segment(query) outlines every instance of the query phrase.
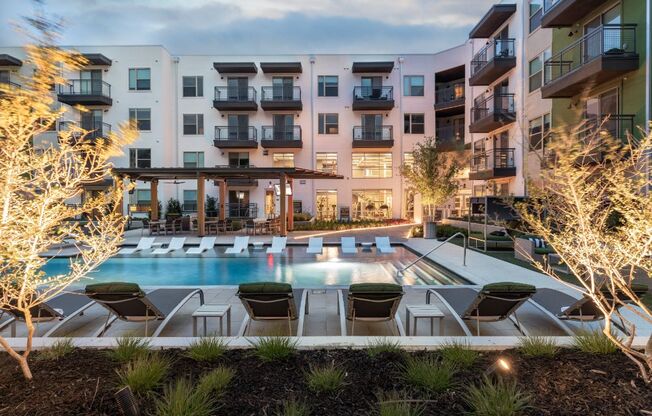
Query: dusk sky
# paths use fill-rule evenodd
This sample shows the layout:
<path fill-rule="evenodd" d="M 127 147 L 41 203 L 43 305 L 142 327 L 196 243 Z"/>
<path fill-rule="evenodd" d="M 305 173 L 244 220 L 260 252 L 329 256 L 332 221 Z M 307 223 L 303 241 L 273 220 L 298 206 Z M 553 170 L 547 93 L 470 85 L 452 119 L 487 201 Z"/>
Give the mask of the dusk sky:
<path fill-rule="evenodd" d="M 45 0 L 46 12 L 64 18 L 67 25 L 60 44 L 78 45 L 162 44 L 175 54 L 269 54 L 292 53 L 432 53 L 457 45 L 465 41 L 471 28 L 496 0 Z M 24 43 L 23 37 L 15 32 L 10 22 L 21 22 L 21 16 L 32 14 L 32 2 L 28 0 L 0 0 L 0 46 L 15 46 Z"/>

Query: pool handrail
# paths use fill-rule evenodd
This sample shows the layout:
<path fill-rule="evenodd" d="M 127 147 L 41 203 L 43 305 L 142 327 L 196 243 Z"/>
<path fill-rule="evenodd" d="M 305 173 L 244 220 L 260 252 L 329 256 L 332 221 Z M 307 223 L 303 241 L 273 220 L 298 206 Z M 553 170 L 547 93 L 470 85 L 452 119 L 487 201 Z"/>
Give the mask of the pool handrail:
<path fill-rule="evenodd" d="M 463 240 L 463 249 L 464 247 L 463 256 L 463 265 L 466 266 L 467 236 L 461 232 L 457 232 L 449 237 L 439 245 L 430 250 L 406 266 L 399 270 L 397 270 L 397 277 L 401 277 L 403 274 L 403 272 L 415 264 L 422 260 L 427 256 L 457 236 L 461 236 Z"/>

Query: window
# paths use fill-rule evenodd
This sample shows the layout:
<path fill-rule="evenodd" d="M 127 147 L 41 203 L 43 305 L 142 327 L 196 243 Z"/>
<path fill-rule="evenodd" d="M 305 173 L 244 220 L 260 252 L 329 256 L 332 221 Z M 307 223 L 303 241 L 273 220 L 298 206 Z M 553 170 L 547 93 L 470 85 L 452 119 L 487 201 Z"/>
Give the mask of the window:
<path fill-rule="evenodd" d="M 317 219 L 335 220 L 337 213 L 337 190 L 316 190 L 316 207 Z"/>
<path fill-rule="evenodd" d="M 403 156 L 403 165 L 406 166 L 410 167 L 413 166 L 414 162 L 414 156 L 412 152 L 405 152 Z"/>
<path fill-rule="evenodd" d="M 529 24 L 529 32 L 531 33 L 539 27 L 541 26 L 541 20 L 543 11 L 542 6 L 542 0 L 530 0 L 529 11 L 530 11 Z"/>
<path fill-rule="evenodd" d="M 151 86 L 151 73 L 150 68 L 130 68 L 129 71 L 129 90 L 134 91 L 146 91 L 150 90 Z"/>
<path fill-rule="evenodd" d="M 151 168 L 151 149 L 147 148 L 129 148 L 130 164 L 130 168 Z"/>
<path fill-rule="evenodd" d="M 229 167 L 249 167 L 249 152 L 229 152 Z"/>
<path fill-rule="evenodd" d="M 392 212 L 392 189 L 381 189 L 379 190 L 354 190 L 352 193 L 352 215 L 353 219 L 376 219 L 391 218 Z"/>
<path fill-rule="evenodd" d="M 404 76 L 404 96 L 424 96 L 424 76 Z"/>
<path fill-rule="evenodd" d="M 392 153 L 352 153 L 352 178 L 387 178 L 392 177 Z"/>
<path fill-rule="evenodd" d="M 137 130 L 142 131 L 151 131 L 151 109 L 147 108 L 130 108 L 129 111 L 129 120 L 135 122 Z"/>
<path fill-rule="evenodd" d="M 183 97 L 203 97 L 203 76 L 182 76 L 183 92 Z"/>
<path fill-rule="evenodd" d="M 338 97 L 338 76 L 318 76 L 318 96 L 323 97 Z"/>
<path fill-rule="evenodd" d="M 183 114 L 183 135 L 204 135 L 204 125 L 203 114 Z"/>
<path fill-rule="evenodd" d="M 424 114 L 404 114 L 404 133 L 409 134 L 424 134 Z"/>
<path fill-rule="evenodd" d="M 546 114 L 541 117 L 538 117 L 534 119 L 529 121 L 529 145 L 530 151 L 538 150 L 542 150 L 544 147 L 550 131 L 550 114 Z"/>
<path fill-rule="evenodd" d="M 183 152 L 183 166 L 186 168 L 200 168 L 204 167 L 204 152 Z"/>
<path fill-rule="evenodd" d="M 338 134 L 338 114 L 334 113 L 319 113 L 318 116 L 318 134 Z"/>
<path fill-rule="evenodd" d="M 183 190 L 183 205 L 182 210 L 185 212 L 197 212 L 197 206 L 198 208 L 197 199 L 197 190 Z"/>
<path fill-rule="evenodd" d="M 337 153 L 330 153 L 316 152 L 316 170 L 329 173 L 337 174 Z"/>
<path fill-rule="evenodd" d="M 537 57 L 529 62 L 529 92 L 532 92 L 540 88 L 542 84 L 542 63 L 540 57 Z"/>
<path fill-rule="evenodd" d="M 281 167 L 294 168 L 294 153 L 273 153 L 273 167 Z"/>
<path fill-rule="evenodd" d="M 151 190 L 146 190 L 140 189 L 135 191 L 135 197 L 137 205 L 142 206 L 147 204 L 148 208 L 151 203 Z"/>
<path fill-rule="evenodd" d="M 293 213 L 301 213 L 303 212 L 302 207 L 302 201 L 300 200 L 293 200 Z"/>

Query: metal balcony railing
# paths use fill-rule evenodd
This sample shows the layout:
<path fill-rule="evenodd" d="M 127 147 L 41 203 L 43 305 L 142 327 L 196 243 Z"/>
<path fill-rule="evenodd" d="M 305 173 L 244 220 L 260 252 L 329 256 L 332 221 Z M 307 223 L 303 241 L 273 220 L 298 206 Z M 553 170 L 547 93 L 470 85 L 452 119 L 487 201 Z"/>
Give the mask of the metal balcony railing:
<path fill-rule="evenodd" d="M 225 213 L 228 218 L 256 218 L 258 211 L 258 207 L 256 203 L 225 203 Z"/>
<path fill-rule="evenodd" d="M 111 97 L 111 85 L 106 82 L 101 80 L 85 79 L 71 79 L 65 84 L 59 86 L 59 94 L 64 95 L 87 96 L 98 96 Z"/>
<path fill-rule="evenodd" d="M 477 102 L 471 110 L 471 123 L 474 123 L 493 114 L 507 114 L 514 113 L 515 109 L 514 102 L 514 94 L 508 93 L 503 94 L 495 94 L 488 97 L 481 101 Z"/>
<path fill-rule="evenodd" d="M 59 131 L 66 131 L 71 129 L 71 126 L 78 126 L 83 129 L 89 131 L 85 137 L 90 139 L 101 138 L 107 138 L 111 130 L 111 125 L 102 121 L 86 122 L 79 123 L 75 121 L 60 121 L 58 126 Z"/>
<path fill-rule="evenodd" d="M 472 156 L 470 168 L 471 172 L 476 172 L 494 169 L 497 168 L 511 168 L 515 167 L 514 162 L 514 148 L 495 148 Z"/>
<path fill-rule="evenodd" d="M 384 101 L 393 100 L 393 86 L 355 86 L 353 92 L 353 99 L 359 101 Z"/>
<path fill-rule="evenodd" d="M 353 126 L 353 141 L 382 141 L 393 140 L 393 127 L 390 125 L 383 126 L 375 127 Z"/>
<path fill-rule="evenodd" d="M 262 140 L 295 141 L 301 141 L 301 126 L 297 125 L 292 126 L 262 126 L 261 137 Z"/>
<path fill-rule="evenodd" d="M 510 38 L 511 39 L 495 39 L 482 48 L 479 52 L 475 54 L 471 62 L 471 76 L 473 76 L 485 67 L 485 66 L 496 58 L 508 58 L 515 57 L 515 51 L 514 46 L 515 40 Z"/>
<path fill-rule="evenodd" d="M 604 25 L 585 35 L 544 62 L 544 84 L 548 84 L 578 69 L 597 58 L 604 56 L 616 57 L 636 54 L 636 24 L 625 24 L 621 25 Z"/>
<path fill-rule="evenodd" d="M 261 88 L 261 101 L 301 101 L 301 90 L 299 86 L 265 86 Z"/>
<path fill-rule="evenodd" d="M 444 104 L 457 101 L 464 100 L 465 96 L 465 82 L 459 82 L 441 86 L 435 92 L 435 104 Z"/>
<path fill-rule="evenodd" d="M 255 127 L 251 126 L 215 126 L 215 140 L 222 141 L 257 141 L 257 131 Z"/>
<path fill-rule="evenodd" d="M 614 114 L 606 114 L 599 117 L 591 116 L 585 116 L 585 121 L 586 125 L 585 134 L 587 136 L 598 133 L 602 133 L 607 134 L 616 139 L 624 139 L 634 131 L 634 115 Z"/>
<path fill-rule="evenodd" d="M 552 9 L 563 1 L 564 0 L 544 0 L 543 7 L 543 14 L 545 14 L 552 10 Z"/>
<path fill-rule="evenodd" d="M 256 91 L 254 87 L 240 87 L 217 86 L 215 89 L 215 101 L 249 102 L 256 102 Z"/>
<path fill-rule="evenodd" d="M 444 126 L 436 127 L 436 139 L 437 143 L 454 143 L 460 141 L 464 139 L 464 126 L 452 125 L 448 125 Z"/>

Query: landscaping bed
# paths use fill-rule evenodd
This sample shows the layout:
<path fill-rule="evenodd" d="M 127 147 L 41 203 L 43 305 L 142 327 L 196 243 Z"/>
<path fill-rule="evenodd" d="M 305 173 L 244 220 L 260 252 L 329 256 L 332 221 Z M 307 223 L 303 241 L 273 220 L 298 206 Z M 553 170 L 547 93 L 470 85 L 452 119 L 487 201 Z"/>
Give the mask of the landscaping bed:
<path fill-rule="evenodd" d="M 631 362 L 621 353 L 592 354 L 573 349 L 558 349 L 554 356 L 531 356 L 518 349 L 501 352 L 475 353 L 455 346 L 452 350 L 405 353 L 388 344 L 365 350 L 328 350 L 290 351 L 288 357 L 281 357 L 283 348 L 276 347 L 276 357 L 264 356 L 253 350 L 226 350 L 218 343 L 191 357 L 183 350 L 143 352 L 141 356 L 162 358 L 167 364 L 164 374 L 152 388 L 137 395 L 142 414 L 163 414 L 156 403 L 167 391 L 164 387 L 181 378 L 201 386 L 202 376 L 216 369 L 230 373 L 218 388 L 213 380 L 211 415 L 273 415 L 277 414 L 346 415 L 377 415 L 381 406 L 410 406 L 421 409 L 423 415 L 457 415 L 471 412 L 472 406 L 467 400 L 469 387 L 486 382 L 511 385 L 525 398 L 527 406 L 515 414 L 538 415 L 642 415 L 641 410 L 652 411 L 652 388 L 641 380 Z M 138 359 L 138 348 L 132 348 L 131 356 L 121 362 L 106 350 L 66 350 L 64 355 L 35 352 L 32 360 L 33 382 L 25 381 L 13 360 L 6 354 L 0 354 L 0 415 L 120 415 L 114 396 L 123 383 L 118 372 Z M 512 368 L 506 375 L 487 378 L 482 374 L 500 357 L 505 358 Z M 314 369 L 330 369 L 338 374 L 313 380 L 309 375 Z M 290 413 L 283 410 L 293 405 L 304 406 L 308 413 Z M 389 415 L 414 414 L 418 413 L 383 413 Z"/>

